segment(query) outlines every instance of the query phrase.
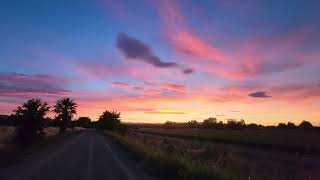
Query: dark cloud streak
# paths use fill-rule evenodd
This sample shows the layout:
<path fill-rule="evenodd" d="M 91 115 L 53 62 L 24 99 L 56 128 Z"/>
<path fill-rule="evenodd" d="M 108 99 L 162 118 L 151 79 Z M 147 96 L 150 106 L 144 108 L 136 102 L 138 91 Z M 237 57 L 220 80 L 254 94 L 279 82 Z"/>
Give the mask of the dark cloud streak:
<path fill-rule="evenodd" d="M 182 69 L 183 74 L 190 74 L 194 72 L 194 70 L 190 68 L 185 68 L 181 65 L 174 62 L 165 62 L 160 59 L 161 58 L 156 55 L 155 55 L 151 48 L 146 44 L 139 40 L 129 36 L 127 34 L 123 33 L 118 33 L 117 38 L 117 42 L 116 44 L 120 51 L 124 54 L 126 58 L 140 60 L 159 68 L 175 68 Z"/>
<path fill-rule="evenodd" d="M 259 91 L 261 92 L 256 92 L 248 94 L 248 96 L 256 98 L 268 98 L 273 97 L 266 94 L 268 93 L 264 91 Z"/>

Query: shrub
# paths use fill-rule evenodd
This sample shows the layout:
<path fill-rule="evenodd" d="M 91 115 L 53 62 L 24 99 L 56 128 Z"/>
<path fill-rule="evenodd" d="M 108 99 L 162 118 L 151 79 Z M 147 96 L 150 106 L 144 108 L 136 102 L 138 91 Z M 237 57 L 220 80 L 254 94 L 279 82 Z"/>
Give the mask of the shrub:
<path fill-rule="evenodd" d="M 279 123 L 277 127 L 277 128 L 282 129 L 287 129 L 287 125 L 284 123 Z"/>
<path fill-rule="evenodd" d="M 302 129 L 309 129 L 313 128 L 313 125 L 309 122 L 304 120 L 304 121 L 301 122 L 298 127 Z"/>
<path fill-rule="evenodd" d="M 109 111 L 107 110 L 101 115 L 96 123 L 96 128 L 100 129 L 117 130 L 119 127 L 121 123 L 120 117 L 120 113 L 116 111 Z"/>
<path fill-rule="evenodd" d="M 296 127 L 296 125 L 294 123 L 290 122 L 287 123 L 287 128 L 290 129 L 295 129 Z"/>
<path fill-rule="evenodd" d="M 227 122 L 226 126 L 231 129 L 242 129 L 246 127 L 245 121 L 242 119 L 239 121 L 237 121 L 233 119 L 229 119 Z"/>
<path fill-rule="evenodd" d="M 192 120 L 188 122 L 187 125 L 189 128 L 198 128 L 199 127 L 199 123 L 195 120 Z"/>
<path fill-rule="evenodd" d="M 211 128 L 215 128 L 216 122 L 217 124 L 217 119 L 213 117 L 209 117 L 211 118 L 208 118 L 204 120 L 203 119 L 202 126 L 204 128 L 210 129 Z"/>
<path fill-rule="evenodd" d="M 92 127 L 91 126 L 91 119 L 88 117 L 79 117 L 77 121 L 74 122 L 75 126 L 80 126 L 86 128 Z"/>
<path fill-rule="evenodd" d="M 166 121 L 163 126 L 165 127 L 163 128 L 175 128 L 176 124 L 175 122 L 170 121 Z"/>

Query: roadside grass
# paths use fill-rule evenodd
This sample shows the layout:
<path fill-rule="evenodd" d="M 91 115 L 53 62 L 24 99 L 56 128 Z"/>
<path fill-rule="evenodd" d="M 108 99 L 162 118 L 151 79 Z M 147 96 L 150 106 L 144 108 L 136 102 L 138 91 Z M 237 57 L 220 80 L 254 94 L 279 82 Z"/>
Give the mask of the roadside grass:
<path fill-rule="evenodd" d="M 0 140 L 1 138 L 0 145 L 0 169 L 2 169 L 15 164 L 28 156 L 35 154 L 39 152 L 50 144 L 57 143 L 66 138 L 76 134 L 82 131 L 82 129 L 69 130 L 63 135 L 58 135 L 58 128 L 50 127 L 46 128 L 45 131 L 46 135 L 39 137 L 39 138 L 36 142 L 29 147 L 25 149 L 22 149 L 16 145 L 17 144 L 13 142 L 13 138 L 15 134 L 15 128 L 13 127 L 0 127 Z"/>
<path fill-rule="evenodd" d="M 133 153 L 137 158 L 144 161 L 146 167 L 152 167 L 152 172 L 156 174 L 160 177 L 164 179 L 191 179 L 189 180 L 198 179 L 213 179 L 217 180 L 236 179 L 234 174 L 230 171 L 225 170 L 201 160 L 195 160 L 189 155 L 185 153 L 170 151 L 166 151 L 145 143 L 140 139 L 127 135 L 120 135 L 113 132 L 105 131 L 104 134 L 113 137 L 121 146 L 125 147 L 128 151 Z"/>
<path fill-rule="evenodd" d="M 176 152 L 181 152 L 187 154 L 192 157 L 192 159 L 205 161 L 209 165 L 213 165 L 223 169 L 229 170 L 236 174 L 237 174 L 237 179 L 254 179 L 265 180 L 272 179 L 276 180 L 289 179 L 295 180 L 304 179 L 320 179 L 320 157 L 318 156 L 287 152 L 276 150 L 251 148 L 250 146 L 240 146 L 228 143 L 218 143 L 207 141 L 201 141 L 193 139 L 188 139 L 173 137 L 142 133 L 136 133 L 132 132 L 129 136 L 134 136 L 147 144 L 149 144 L 157 148 Z"/>
<path fill-rule="evenodd" d="M 233 144 L 251 146 L 263 148 L 277 149 L 287 151 L 299 152 L 317 154 L 320 152 L 320 144 L 314 140 L 320 138 L 320 131 L 318 130 L 307 131 L 291 130 L 217 130 L 209 129 L 211 130 L 197 129 L 173 129 L 151 128 L 140 128 L 137 132 L 159 135 L 182 138 L 189 139 L 228 143 Z"/>

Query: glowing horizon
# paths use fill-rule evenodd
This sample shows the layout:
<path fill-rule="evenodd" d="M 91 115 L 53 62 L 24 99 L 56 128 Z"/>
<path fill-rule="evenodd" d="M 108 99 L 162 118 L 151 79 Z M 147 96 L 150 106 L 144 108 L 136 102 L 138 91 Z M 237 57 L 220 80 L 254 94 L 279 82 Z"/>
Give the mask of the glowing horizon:
<path fill-rule="evenodd" d="M 289 1 L 256 1 L 250 0 L 245 3 L 237 0 L 194 1 L 164 0 L 159 1 L 145 0 L 133 1 L 123 0 L 118 1 L 104 0 L 71 2 L 59 1 L 47 2 L 36 0 L 28 2 L 0 2 L 0 17 L 4 22 L 0 32 L 0 114 L 10 114 L 12 110 L 30 98 L 40 98 L 52 105 L 58 98 L 67 97 L 74 98 L 79 107 L 77 116 L 88 116 L 94 120 L 106 110 L 117 110 L 121 112 L 123 121 L 134 122 L 158 123 L 168 121 L 184 122 L 194 119 L 199 121 L 212 116 L 224 121 L 228 119 L 243 119 L 248 123 L 271 125 L 289 121 L 297 124 L 304 120 L 310 121 L 313 125 L 320 126 L 320 44 L 319 1 L 302 2 L 297 0 Z"/>

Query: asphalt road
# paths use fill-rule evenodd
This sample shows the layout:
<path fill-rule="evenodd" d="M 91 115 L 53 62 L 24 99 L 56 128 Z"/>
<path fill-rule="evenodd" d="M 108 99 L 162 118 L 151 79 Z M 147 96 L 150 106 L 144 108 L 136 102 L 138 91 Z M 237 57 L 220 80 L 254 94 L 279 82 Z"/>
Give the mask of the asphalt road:
<path fill-rule="evenodd" d="M 106 138 L 98 134 L 93 130 L 86 130 L 86 131 L 61 143 L 53 145 L 42 153 L 29 157 L 16 166 L 8 168 L 4 172 L 0 172 L 0 179 L 3 180 L 83 180 L 132 180 L 154 179 L 142 172 L 140 163 L 128 159 L 123 152 Z"/>

